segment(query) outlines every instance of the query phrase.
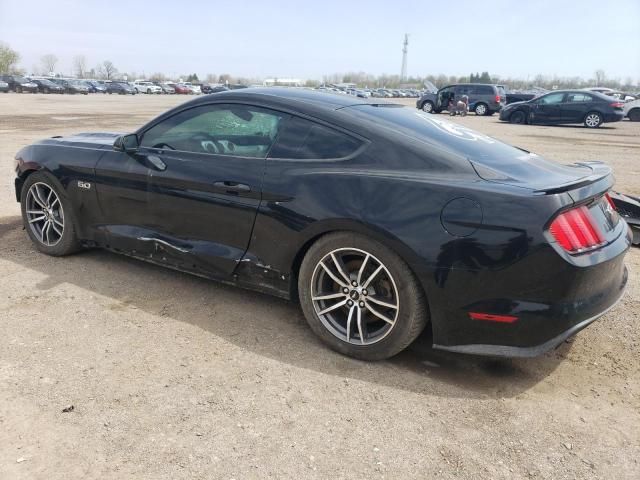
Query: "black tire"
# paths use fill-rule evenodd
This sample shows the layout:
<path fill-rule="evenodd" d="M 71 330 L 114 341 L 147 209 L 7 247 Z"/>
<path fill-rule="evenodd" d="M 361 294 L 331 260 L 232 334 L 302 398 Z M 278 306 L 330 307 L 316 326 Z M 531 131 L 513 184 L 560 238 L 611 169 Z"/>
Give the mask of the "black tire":
<path fill-rule="evenodd" d="M 598 112 L 593 111 L 586 114 L 584 120 L 584 126 L 588 128 L 597 128 L 601 126 L 604 122 L 602 115 Z"/>
<path fill-rule="evenodd" d="M 475 105 L 474 109 L 474 113 L 479 116 L 485 116 L 489 114 L 489 110 L 487 105 L 483 103 L 479 103 Z"/>
<path fill-rule="evenodd" d="M 429 101 L 425 101 L 422 105 L 421 109 L 426 113 L 434 113 L 434 106 L 433 102 Z"/>
<path fill-rule="evenodd" d="M 631 110 L 630 110 L 627 115 L 630 121 L 636 122 L 640 121 L 640 108 L 635 108 Z"/>
<path fill-rule="evenodd" d="M 71 254 L 81 249 L 81 245 L 77 237 L 76 232 L 74 213 L 70 203 L 63 190 L 53 176 L 44 172 L 36 172 L 28 176 L 21 190 L 21 209 L 24 227 L 27 233 L 37 250 L 48 255 L 55 256 L 63 256 Z M 62 235 L 57 243 L 51 246 L 44 244 L 36 235 L 29 223 L 27 212 L 27 198 L 29 190 L 35 184 L 43 184 L 53 190 L 58 197 L 62 206 L 64 227 L 62 231 Z"/>
<path fill-rule="evenodd" d="M 523 111 L 516 111 L 511 114 L 509 118 L 509 122 L 513 124 L 524 124 L 526 120 L 526 117 Z"/>
<path fill-rule="evenodd" d="M 17 85 L 15 89 L 16 93 L 22 93 L 22 87 L 18 86 Z"/>
<path fill-rule="evenodd" d="M 314 332 L 331 348 L 345 355 L 363 360 L 373 361 L 386 359 L 399 353 L 411 344 L 427 325 L 429 318 L 425 296 L 420 285 L 409 267 L 396 253 L 373 239 L 351 232 L 337 232 L 323 236 L 312 245 L 303 259 L 298 278 L 298 291 L 300 303 L 307 321 Z M 354 332 L 351 344 L 348 339 L 340 338 L 330 331 L 318 314 L 312 298 L 312 286 L 315 271 L 321 271 L 319 263 L 331 253 L 343 249 L 369 254 L 372 262 L 377 262 L 384 266 L 391 279 L 386 285 L 394 285 L 397 308 L 396 318 L 390 328 L 382 321 L 383 329 L 387 327 L 388 331 L 372 343 L 364 345 L 355 342 L 359 332 Z M 363 312 L 370 320 L 364 324 L 366 329 L 380 321 L 370 314 L 364 307 Z M 333 311 L 344 317 L 350 308 L 346 305 Z M 374 289 L 372 281 L 368 286 L 363 282 L 364 292 L 359 295 L 367 295 L 366 288 Z M 367 300 L 367 297 L 361 296 L 359 300 Z M 349 276 L 353 279 L 353 270 Z"/>
<path fill-rule="evenodd" d="M 149 95 L 152 93 L 151 90 L 152 89 L 147 89 L 147 92 L 145 92 Z"/>
<path fill-rule="evenodd" d="M 48 87 L 45 87 L 43 91 L 43 93 L 48 94 L 50 93 L 50 91 Z"/>

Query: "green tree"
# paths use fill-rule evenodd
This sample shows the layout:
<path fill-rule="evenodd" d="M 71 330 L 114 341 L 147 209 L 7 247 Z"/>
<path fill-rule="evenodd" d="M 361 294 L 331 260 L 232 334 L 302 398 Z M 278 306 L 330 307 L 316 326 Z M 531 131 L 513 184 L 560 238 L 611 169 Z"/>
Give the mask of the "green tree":
<path fill-rule="evenodd" d="M 13 73 L 20 58 L 18 52 L 10 48 L 8 44 L 0 43 L 0 73 Z"/>

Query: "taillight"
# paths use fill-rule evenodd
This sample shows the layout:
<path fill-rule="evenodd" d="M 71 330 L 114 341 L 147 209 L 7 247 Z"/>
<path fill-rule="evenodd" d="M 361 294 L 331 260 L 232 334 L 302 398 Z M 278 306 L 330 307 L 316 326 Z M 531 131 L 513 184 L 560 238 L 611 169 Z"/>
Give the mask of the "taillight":
<path fill-rule="evenodd" d="M 624 108 L 624 103 L 622 102 L 612 102 L 614 103 L 610 103 L 610 106 L 614 108 L 620 109 Z"/>
<path fill-rule="evenodd" d="M 586 206 L 581 206 L 562 213 L 555 218 L 550 227 L 550 232 L 561 247 L 569 253 L 579 253 L 596 248 L 605 243 L 604 237 L 601 231 L 596 224 L 592 214 Z"/>
<path fill-rule="evenodd" d="M 495 101 L 496 103 L 500 103 L 501 99 L 501 96 L 500 95 L 496 95 L 495 97 Z"/>

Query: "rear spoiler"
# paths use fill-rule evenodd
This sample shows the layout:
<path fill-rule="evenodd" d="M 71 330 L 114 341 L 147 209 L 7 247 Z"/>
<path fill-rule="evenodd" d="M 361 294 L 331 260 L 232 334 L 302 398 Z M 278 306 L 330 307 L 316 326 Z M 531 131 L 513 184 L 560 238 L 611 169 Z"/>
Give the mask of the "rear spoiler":
<path fill-rule="evenodd" d="M 553 194 L 567 192 L 571 191 L 571 195 L 575 202 L 591 196 L 608 191 L 614 184 L 614 178 L 611 168 L 603 162 L 596 161 L 578 162 L 573 165 L 587 167 L 593 172 L 589 175 L 567 183 L 548 187 L 534 191 L 537 194 Z"/>

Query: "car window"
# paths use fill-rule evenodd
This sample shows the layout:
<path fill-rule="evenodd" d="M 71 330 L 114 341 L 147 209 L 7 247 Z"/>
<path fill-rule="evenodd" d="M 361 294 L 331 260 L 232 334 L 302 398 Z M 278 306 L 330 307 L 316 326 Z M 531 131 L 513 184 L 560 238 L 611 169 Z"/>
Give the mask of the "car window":
<path fill-rule="evenodd" d="M 580 103 L 591 102 L 594 100 L 592 96 L 588 94 L 582 93 L 572 93 L 567 95 L 567 99 L 566 102 L 573 103 Z"/>
<path fill-rule="evenodd" d="M 362 142 L 346 134 L 308 120 L 297 117 L 291 117 L 284 125 L 276 143 L 269 153 L 269 158 L 304 159 L 335 159 L 347 157 L 354 152 L 361 146 Z"/>
<path fill-rule="evenodd" d="M 281 121 L 288 115 L 262 108 L 244 105 L 228 104 L 226 105 L 206 105 L 182 111 L 166 119 L 145 132 L 141 142 L 142 146 L 157 148 L 166 148 L 189 152 L 248 157 L 265 157 L 278 134 Z"/>
<path fill-rule="evenodd" d="M 476 94 L 481 95 L 492 95 L 494 92 L 493 87 L 486 85 L 480 85 L 476 86 Z"/>
<path fill-rule="evenodd" d="M 561 103 L 563 99 L 565 94 L 563 93 L 553 93 L 538 98 L 535 103 L 542 104 L 556 104 Z"/>

